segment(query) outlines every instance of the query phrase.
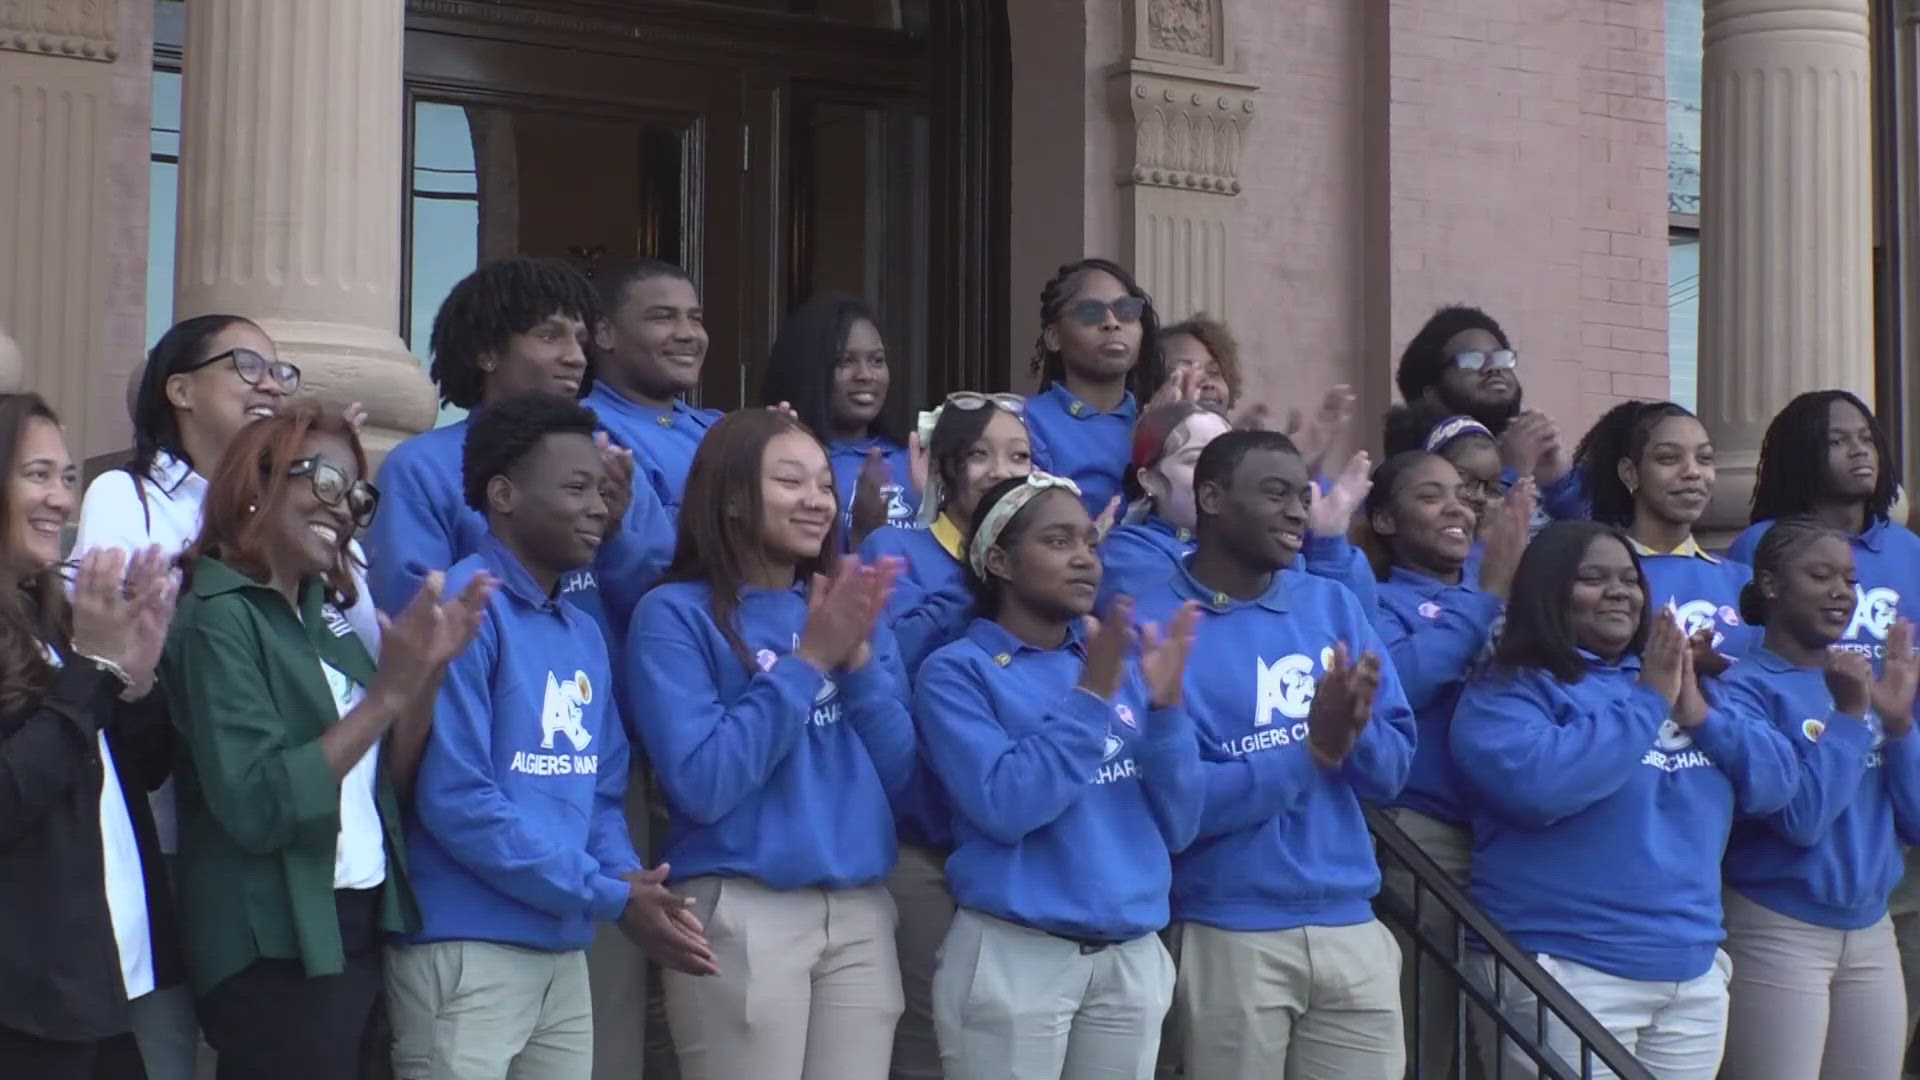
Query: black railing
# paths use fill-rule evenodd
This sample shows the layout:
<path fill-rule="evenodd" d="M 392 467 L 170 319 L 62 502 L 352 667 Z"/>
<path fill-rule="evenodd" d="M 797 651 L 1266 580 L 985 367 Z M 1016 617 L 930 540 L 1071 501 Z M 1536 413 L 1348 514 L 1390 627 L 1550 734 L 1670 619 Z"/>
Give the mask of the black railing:
<path fill-rule="evenodd" d="M 1415 946 L 1402 962 L 1411 966 L 1415 988 L 1435 964 L 1444 975 L 1453 1004 L 1450 1058 L 1459 1077 L 1485 1076 L 1497 1080 L 1537 1074 L 1552 1080 L 1587 1080 L 1610 1073 L 1622 1080 L 1653 1080 L 1652 1075 L 1553 978 L 1491 922 L 1440 867 L 1392 819 L 1376 808 L 1366 812 L 1385 880 L 1400 885 L 1411 879 L 1411 892 L 1385 884 L 1375 904 L 1377 915 Z M 1448 1080 L 1448 1076 L 1422 1077 L 1420 1062 L 1435 1057 L 1427 1051 L 1423 993 L 1414 993 L 1411 1012 L 1404 1019 L 1410 1042 L 1409 1077 L 1425 1080 Z M 1517 983 L 1537 1001 L 1532 1022 L 1516 1021 L 1499 1006 L 1506 990 Z M 1563 1026 L 1578 1043 L 1577 1060 L 1568 1061 L 1548 1046 L 1548 1024 Z M 1492 975 L 1468 967 L 1468 935 L 1484 943 Z M 1507 1064 L 1507 1047 L 1517 1047 L 1532 1065 L 1524 1070 Z M 1444 924 L 1451 932 L 1436 931 L 1435 924 Z"/>

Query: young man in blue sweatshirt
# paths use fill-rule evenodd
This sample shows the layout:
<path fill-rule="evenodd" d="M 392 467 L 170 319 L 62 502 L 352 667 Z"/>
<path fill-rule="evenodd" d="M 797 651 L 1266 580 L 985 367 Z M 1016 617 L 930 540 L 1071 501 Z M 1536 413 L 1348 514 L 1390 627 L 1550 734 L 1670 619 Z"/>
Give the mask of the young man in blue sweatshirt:
<path fill-rule="evenodd" d="M 1311 485 L 1306 466 L 1286 435 L 1255 431 L 1223 434 L 1206 448 L 1195 468 L 1196 549 L 1168 583 L 1137 596 L 1141 618 L 1162 622 L 1184 602 L 1199 602 L 1202 621 L 1184 685 L 1189 711 L 1202 741 L 1204 797 L 1199 839 L 1176 858 L 1171 904 L 1181 969 L 1173 1009 L 1188 1076 L 1253 1077 L 1279 1073 L 1399 1080 L 1404 1070 L 1397 944 L 1370 908 L 1381 881 L 1360 805 L 1396 796 L 1411 767 L 1414 725 L 1410 708 L 1362 603 L 1346 587 L 1293 569 L 1308 534 Z"/>
<path fill-rule="evenodd" d="M 391 451 L 378 474 L 383 509 L 368 531 L 369 586 L 381 610 L 402 610 L 428 572 L 444 569 L 475 552 L 486 529 L 485 518 L 462 498 L 462 449 L 475 416 L 503 398 L 528 391 L 548 392 L 572 401 L 580 396 L 589 377 L 582 343 L 597 309 L 591 286 L 572 268 L 548 260 L 508 259 L 481 267 L 454 287 L 436 315 L 432 337 L 432 373 L 444 402 L 471 410 L 467 419 L 410 438 Z M 671 558 L 672 525 L 649 484 L 633 483 L 634 455 L 601 437 L 611 504 L 602 543 L 590 562 L 570 569 L 560 586 L 563 595 L 596 620 L 608 642 L 618 642 L 632 607 Z"/>
<path fill-rule="evenodd" d="M 594 387 L 585 399 L 615 443 L 633 452 L 637 469 L 670 515 L 678 511 L 695 451 L 721 412 L 689 406 L 682 396 L 697 389 L 709 342 L 701 299 L 691 279 L 676 265 L 643 257 L 598 270 L 593 281 L 602 315 L 593 332 Z"/>
<path fill-rule="evenodd" d="M 469 505 L 487 514 L 488 530 L 447 575 L 457 583 L 487 572 L 501 581 L 472 645 L 450 665 L 435 705 L 435 724 L 420 765 L 406 835 L 422 919 L 421 931 L 388 952 L 388 980 L 395 1034 L 395 1070 L 402 1079 L 518 1076 L 532 1080 L 586 1080 L 591 1075 L 594 1025 L 586 953 L 598 919 L 613 922 L 662 962 L 700 974 L 714 970 L 697 921 L 664 887 L 666 866 L 645 872 L 628 836 L 624 811 L 630 746 L 612 707 L 611 671 L 603 638 L 594 622 L 561 598 L 561 580 L 594 557 L 610 508 L 601 491 L 605 468 L 591 412 L 564 398 L 537 392 L 499 401 L 473 422 L 465 448 L 463 484 Z"/>

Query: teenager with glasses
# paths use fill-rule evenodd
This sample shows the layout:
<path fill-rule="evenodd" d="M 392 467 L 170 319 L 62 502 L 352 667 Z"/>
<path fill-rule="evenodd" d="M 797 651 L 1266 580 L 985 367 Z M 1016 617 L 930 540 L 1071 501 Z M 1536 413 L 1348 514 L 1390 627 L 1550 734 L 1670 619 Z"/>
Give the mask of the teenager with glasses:
<path fill-rule="evenodd" d="M 1149 395 L 1165 381 L 1158 317 L 1146 292 L 1126 269 L 1106 259 L 1090 258 L 1061 266 L 1041 291 L 1041 331 L 1035 345 L 1034 371 L 1040 375 L 1042 389 L 1028 401 L 1028 425 L 1032 432 L 1036 465 L 1048 472 L 1074 479 L 1091 514 L 1112 522 L 1123 509 L 1123 490 L 1133 426 Z"/>
<path fill-rule="evenodd" d="M 418 915 L 406 875 L 399 808 L 432 721 L 432 704 L 445 667 L 472 639 L 493 582 L 479 577 L 457 598 L 443 601 L 437 573 L 385 627 L 377 666 L 342 613 L 355 597 L 347 541 L 377 507 L 357 435 L 338 415 L 302 407 L 250 425 L 237 436 L 210 478 L 202 531 L 184 556 L 184 593 L 160 664 L 160 681 L 185 750 L 180 769 L 180 891 L 190 979 L 222 1079 L 351 1080 L 382 1050 L 369 1038 L 382 990 L 381 952 L 384 934 L 417 928 Z"/>
<path fill-rule="evenodd" d="M 255 323 L 235 315 L 213 314 L 186 319 L 168 330 L 150 351 L 132 397 L 134 457 L 124 466 L 99 475 L 88 488 L 81 504 L 74 553 L 113 548 L 132 551 L 156 544 L 172 560 L 199 534 L 208 478 L 239 431 L 256 420 L 275 415 L 301 386 L 300 368 L 279 358 L 274 344 Z M 182 987 L 151 994 L 135 1007 L 134 1020 L 151 1080 L 191 1080 L 199 1042 L 190 999 Z M 364 587 L 365 555 L 354 545 L 351 572 L 362 587 L 345 615 L 371 651 L 378 648 L 379 629 L 371 595 Z M 169 782 L 153 794 L 151 801 L 162 850 L 170 855 L 178 849 L 173 787 Z"/>
<path fill-rule="evenodd" d="M 841 502 L 840 536 L 846 549 L 857 549 L 866 536 L 883 525 L 910 526 L 916 517 L 918 494 L 910 448 L 895 436 L 884 414 L 892 373 L 875 314 L 861 300 L 826 295 L 804 303 L 787 318 L 773 346 L 762 385 L 762 404 L 771 407 L 785 404 L 828 445 Z"/>

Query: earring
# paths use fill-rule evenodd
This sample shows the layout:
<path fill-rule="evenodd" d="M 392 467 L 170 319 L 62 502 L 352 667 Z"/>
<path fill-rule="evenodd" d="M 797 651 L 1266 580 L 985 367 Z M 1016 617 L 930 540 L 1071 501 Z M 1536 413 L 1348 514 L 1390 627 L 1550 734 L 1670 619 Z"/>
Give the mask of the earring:
<path fill-rule="evenodd" d="M 495 368 L 492 362 L 483 362 L 479 365 L 482 371 L 490 372 Z"/>
<path fill-rule="evenodd" d="M 257 505 L 251 501 L 246 507 L 246 512 L 250 514 L 257 512 Z"/>

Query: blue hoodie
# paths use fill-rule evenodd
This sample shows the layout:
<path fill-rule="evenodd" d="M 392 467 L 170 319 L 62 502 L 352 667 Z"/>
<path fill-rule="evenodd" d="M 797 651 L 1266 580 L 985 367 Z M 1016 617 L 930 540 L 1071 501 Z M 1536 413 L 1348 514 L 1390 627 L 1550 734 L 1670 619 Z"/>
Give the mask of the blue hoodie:
<path fill-rule="evenodd" d="M 601 632 L 589 617 L 540 591 L 527 571 L 494 536 L 485 534 L 476 553 L 459 561 L 448 574 L 448 590 L 455 593 L 482 570 L 500 578 L 474 642 L 450 664 L 441 687 L 406 821 L 409 872 L 423 920 L 416 941 L 481 940 L 552 952 L 583 949 L 594 939 L 594 919 L 617 920 L 631 891 L 622 876 L 640 867 L 628 834 L 624 808 L 630 757 L 626 735 L 611 706 L 610 666 Z"/>
<path fill-rule="evenodd" d="M 866 562 L 889 556 L 905 560 L 906 569 L 896 582 L 884 617 L 896 641 L 905 671 L 910 679 L 916 677 L 919 667 L 935 650 L 959 638 L 971 621 L 976 603 L 962 555 L 964 541 L 957 527 L 943 515 L 928 529 L 906 529 L 888 526 L 875 531 L 863 542 L 859 556 Z"/>
<path fill-rule="evenodd" d="M 397 614 L 409 603 L 427 572 L 447 568 L 476 551 L 486 530 L 485 518 L 466 504 L 463 493 L 463 450 L 469 420 L 464 420 L 409 438 L 391 450 L 378 473 L 381 506 L 367 532 L 368 583 L 379 609 Z M 670 562 L 674 546 L 674 526 L 649 487 L 635 475 L 632 504 L 623 525 L 609 536 L 591 565 L 565 575 L 560 586 L 562 595 L 596 620 L 606 641 L 617 644 L 625 628 L 625 614 Z"/>
<path fill-rule="evenodd" d="M 1281 571 L 1263 597 L 1239 602 L 1198 584 L 1184 563 L 1174 580 L 1136 596 L 1137 618 L 1165 623 L 1187 599 L 1202 603 L 1201 625 L 1185 678 L 1186 704 L 1200 738 L 1205 793 L 1198 840 L 1175 859 L 1172 917 L 1234 931 L 1266 931 L 1309 925 L 1351 925 L 1369 920 L 1380 877 L 1360 802 L 1390 800 L 1405 783 L 1413 756 L 1414 722 L 1396 675 L 1361 603 L 1341 585 L 1296 570 Z M 1370 722 L 1338 770 L 1324 770 L 1309 753 L 1307 719 L 1317 680 L 1339 641 L 1346 642 L 1353 657 L 1371 651 L 1382 656 L 1382 677 Z"/>
<path fill-rule="evenodd" d="M 1714 631 L 1717 651 L 1737 660 L 1758 647 L 1760 635 L 1759 628 L 1746 625 L 1739 614 L 1741 588 L 1753 578 L 1751 568 L 1743 563 L 1718 558 L 1703 550 L 1695 539 L 1691 538 L 1674 552 L 1659 553 L 1634 540 L 1633 545 L 1640 556 L 1651 601 L 1656 608 L 1673 607 L 1688 636 L 1708 627 Z"/>
<path fill-rule="evenodd" d="M 742 590 L 736 619 L 751 662 L 735 654 L 711 615 L 709 587 L 703 582 L 674 582 L 653 588 L 636 607 L 626 652 L 628 701 L 671 813 L 662 860 L 671 863 L 674 881 L 705 875 L 749 877 L 776 889 L 856 887 L 883 879 L 893 865 L 897 843 L 891 803 L 908 795 L 916 770 L 916 743 L 891 635 L 875 633 L 872 658 L 862 669 L 828 678 L 793 653 L 808 614 L 805 586 L 779 591 Z"/>
<path fill-rule="evenodd" d="M 717 410 L 694 409 L 676 397 L 670 410 L 634 402 L 603 381 L 597 381 L 583 403 L 593 408 L 613 442 L 634 452 L 636 464 L 636 482 L 643 477 L 669 515 L 677 514 L 695 453 L 707 430 L 723 415 Z"/>
<path fill-rule="evenodd" d="M 1454 713 L 1472 666 L 1484 659 L 1505 605 L 1501 599 L 1480 589 L 1475 576 L 1464 570 L 1459 584 L 1450 584 L 1396 564 L 1378 588 L 1378 617 L 1375 624 L 1413 710 L 1418 734 L 1411 772 L 1401 794 L 1386 804 L 1405 807 L 1463 827 L 1469 819 L 1469 804 L 1453 761 L 1449 735 Z"/>
<path fill-rule="evenodd" d="M 1181 562 L 1195 550 L 1192 530 L 1176 527 L 1154 514 L 1141 522 L 1116 527 L 1101 544 L 1103 575 L 1096 608 L 1102 611 L 1115 595 L 1138 595 L 1143 590 L 1163 589 L 1178 574 Z M 1376 603 L 1376 578 L 1364 552 L 1349 542 L 1345 535 L 1327 536 L 1309 535 L 1298 564 L 1307 573 L 1343 584 L 1355 595 L 1368 610 Z"/>
<path fill-rule="evenodd" d="M 1800 921 L 1837 930 L 1859 930 L 1872 925 L 1887 913 L 1889 897 L 1903 870 L 1900 844 L 1920 844 L 1920 738 L 1885 739 L 1877 715 L 1864 720 L 1835 711 L 1822 669 L 1803 669 L 1761 648 L 1719 682 L 1717 698 L 1723 708 L 1778 729 L 1802 759 L 1804 777 L 1789 804 L 1760 820 L 1741 821 L 1735 828 L 1723 865 L 1726 884 L 1756 903 Z"/>
<path fill-rule="evenodd" d="M 1697 978 L 1711 968 L 1722 933 L 1720 862 L 1736 807 L 1745 813 L 1769 813 L 1787 803 L 1799 779 L 1792 747 L 1769 726 L 1717 707 L 1690 733 L 1670 722 L 1667 701 L 1640 682 L 1638 656 L 1610 666 L 1583 652 L 1587 670 L 1581 681 L 1565 684 L 1543 669 L 1491 670 L 1468 684 L 1455 711 L 1451 733 L 1454 761 L 1472 792 L 1474 845 L 1469 894 L 1525 952 L 1550 954 L 1629 980 L 1675 982 Z"/>
<path fill-rule="evenodd" d="M 1075 480 L 1090 515 L 1098 516 L 1115 496 L 1123 497 L 1118 513 L 1125 514 L 1124 477 L 1131 458 L 1131 440 L 1138 409 L 1130 392 L 1112 412 L 1101 413 L 1072 394 L 1059 381 L 1027 399 L 1026 417 L 1035 468 Z"/>
<path fill-rule="evenodd" d="M 1040 649 L 1023 643 L 994 621 L 974 620 L 964 637 L 938 650 L 924 665 L 916 686 L 914 710 L 928 753 L 956 808 L 957 845 L 947 864 L 948 881 L 958 905 L 1050 933 L 1100 941 L 1128 941 L 1167 925 L 1171 856 L 1191 842 L 1199 825 L 1199 761 L 1194 734 L 1182 708 L 1149 709 L 1147 689 L 1137 665 L 1130 663 L 1122 690 L 1111 702 L 1076 687 L 1086 658 L 1077 625 L 1062 648 Z"/>
<path fill-rule="evenodd" d="M 1920 538 L 1905 528 L 1883 519 L 1875 521 L 1864 533 L 1850 538 L 1857 570 L 1857 603 L 1854 617 L 1839 645 L 1869 655 L 1878 671 L 1888 633 L 1899 616 L 1920 623 Z M 1754 552 L 1772 521 L 1755 523 L 1740 534 L 1728 551 L 1728 558 L 1751 565 Z"/>
<path fill-rule="evenodd" d="M 906 448 L 893 440 L 876 436 L 856 442 L 836 442 L 828 449 L 840 506 L 839 537 L 844 550 L 850 536 L 853 502 L 857 492 L 858 479 L 869 451 L 880 450 L 888 470 L 888 478 L 882 486 L 881 494 L 888 508 L 886 525 L 906 529 L 914 528 L 918 512 L 918 499 L 912 483 L 911 461 Z"/>

